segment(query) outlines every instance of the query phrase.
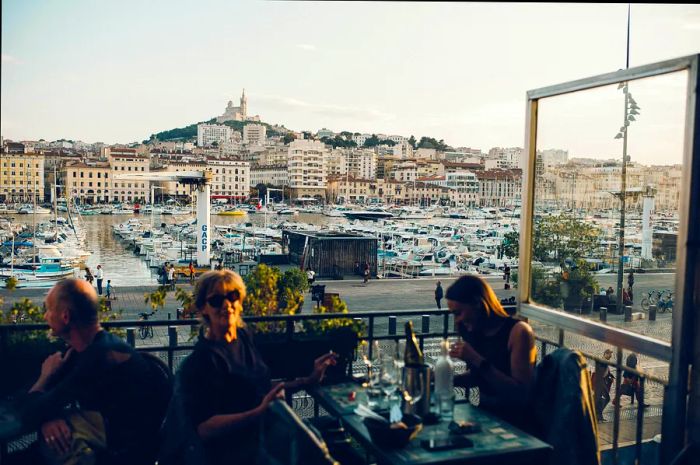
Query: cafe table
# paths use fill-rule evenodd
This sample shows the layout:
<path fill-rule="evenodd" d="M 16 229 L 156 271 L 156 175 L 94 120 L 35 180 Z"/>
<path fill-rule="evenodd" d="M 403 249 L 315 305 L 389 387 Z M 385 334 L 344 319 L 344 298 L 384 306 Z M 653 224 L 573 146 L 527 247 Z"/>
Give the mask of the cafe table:
<path fill-rule="evenodd" d="M 421 440 L 443 438 L 449 436 L 448 421 L 443 420 L 433 425 L 423 425 L 423 429 L 406 447 L 397 449 L 381 447 L 373 443 L 361 416 L 354 413 L 358 403 L 353 393 L 362 389 L 357 383 L 348 382 L 333 385 L 312 387 L 309 392 L 320 405 L 332 415 L 340 418 L 345 429 L 382 464 L 403 465 L 494 464 L 539 464 L 547 462 L 551 446 L 522 431 L 493 415 L 468 403 L 456 403 L 454 410 L 454 420 L 476 422 L 480 427 L 480 431 L 465 435 L 473 442 L 473 446 L 439 451 L 428 451 L 421 446 Z"/>

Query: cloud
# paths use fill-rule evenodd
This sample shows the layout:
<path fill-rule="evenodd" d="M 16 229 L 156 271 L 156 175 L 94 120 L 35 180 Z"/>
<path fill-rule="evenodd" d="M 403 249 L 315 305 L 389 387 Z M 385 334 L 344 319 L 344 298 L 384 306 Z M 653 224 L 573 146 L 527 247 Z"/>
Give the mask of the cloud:
<path fill-rule="evenodd" d="M 296 47 L 303 50 L 310 51 L 316 51 L 317 49 L 315 45 L 307 44 L 296 44 Z"/>
<path fill-rule="evenodd" d="M 700 30 L 700 22 L 687 22 L 683 24 L 683 28 L 687 30 L 697 31 Z"/>
<path fill-rule="evenodd" d="M 394 114 L 385 113 L 375 109 L 362 107 L 346 106 L 323 104 L 307 102 L 293 98 L 274 95 L 251 95 L 251 99 L 266 105 L 271 108 L 283 110 L 303 111 L 329 117 L 341 117 L 354 118 L 362 120 L 391 120 L 395 118 Z"/>
<path fill-rule="evenodd" d="M 17 58 L 9 54 L 2 53 L 1 60 L 2 64 L 20 64 L 23 62 Z"/>

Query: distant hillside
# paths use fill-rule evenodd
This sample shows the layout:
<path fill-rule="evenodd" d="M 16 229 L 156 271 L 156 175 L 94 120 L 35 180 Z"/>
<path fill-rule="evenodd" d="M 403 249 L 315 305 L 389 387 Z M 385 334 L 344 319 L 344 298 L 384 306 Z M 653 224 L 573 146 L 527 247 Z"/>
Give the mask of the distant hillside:
<path fill-rule="evenodd" d="M 155 140 L 156 138 L 160 141 L 191 140 L 195 140 L 197 136 L 197 125 L 203 123 L 212 124 L 216 123 L 216 118 L 209 119 L 210 120 L 192 124 L 181 128 L 177 128 L 163 131 L 151 135 L 147 142 Z M 222 124 L 229 126 L 235 130 L 242 133 L 244 125 L 251 124 L 261 124 L 267 127 L 267 137 L 284 135 L 285 133 L 273 129 L 272 125 L 262 122 L 244 121 L 228 121 Z"/>

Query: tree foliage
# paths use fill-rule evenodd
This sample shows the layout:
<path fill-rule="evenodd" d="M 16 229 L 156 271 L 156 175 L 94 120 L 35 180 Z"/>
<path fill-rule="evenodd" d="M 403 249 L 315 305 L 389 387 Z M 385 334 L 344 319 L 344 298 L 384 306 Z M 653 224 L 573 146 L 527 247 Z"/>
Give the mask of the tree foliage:
<path fill-rule="evenodd" d="M 342 135 L 337 135 L 333 138 L 325 136 L 320 139 L 324 144 L 330 145 L 334 148 L 353 148 L 358 146 L 353 140 L 340 136 Z"/>
<path fill-rule="evenodd" d="M 431 137 L 423 136 L 417 144 L 417 148 L 434 149 L 440 151 L 452 150 L 452 148 L 445 143 L 442 139 L 439 141 Z"/>
<path fill-rule="evenodd" d="M 533 239 L 533 248 L 532 259 L 540 262 L 561 264 L 565 262 L 574 263 L 578 260 L 593 257 L 600 242 L 600 230 L 596 226 L 581 221 L 569 214 L 563 213 L 555 216 L 546 216 L 535 219 Z M 519 249 L 519 232 L 509 232 L 504 237 L 504 255 L 517 258 Z"/>
<path fill-rule="evenodd" d="M 286 145 L 290 144 L 290 143 L 296 139 L 296 136 L 292 133 L 288 133 L 283 136 L 283 143 Z"/>

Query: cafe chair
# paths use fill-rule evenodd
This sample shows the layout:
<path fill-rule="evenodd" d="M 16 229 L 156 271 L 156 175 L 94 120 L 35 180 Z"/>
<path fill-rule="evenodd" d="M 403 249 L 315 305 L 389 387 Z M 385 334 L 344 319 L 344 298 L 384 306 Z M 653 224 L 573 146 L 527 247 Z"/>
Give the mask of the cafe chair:
<path fill-rule="evenodd" d="M 270 404 L 264 415 L 261 425 L 260 434 L 259 464 L 264 465 L 341 465 L 330 454 L 325 441 L 299 418 L 287 404 L 279 399 Z"/>
<path fill-rule="evenodd" d="M 575 465 L 600 465 L 601 461 L 593 391 L 590 374 L 585 359 L 580 352 L 564 348 L 560 348 L 543 358 L 535 370 L 535 376 L 529 404 L 533 410 L 531 417 L 533 422 L 530 426 L 530 433 L 554 447 L 548 463 L 552 465 L 564 464 Z"/>

